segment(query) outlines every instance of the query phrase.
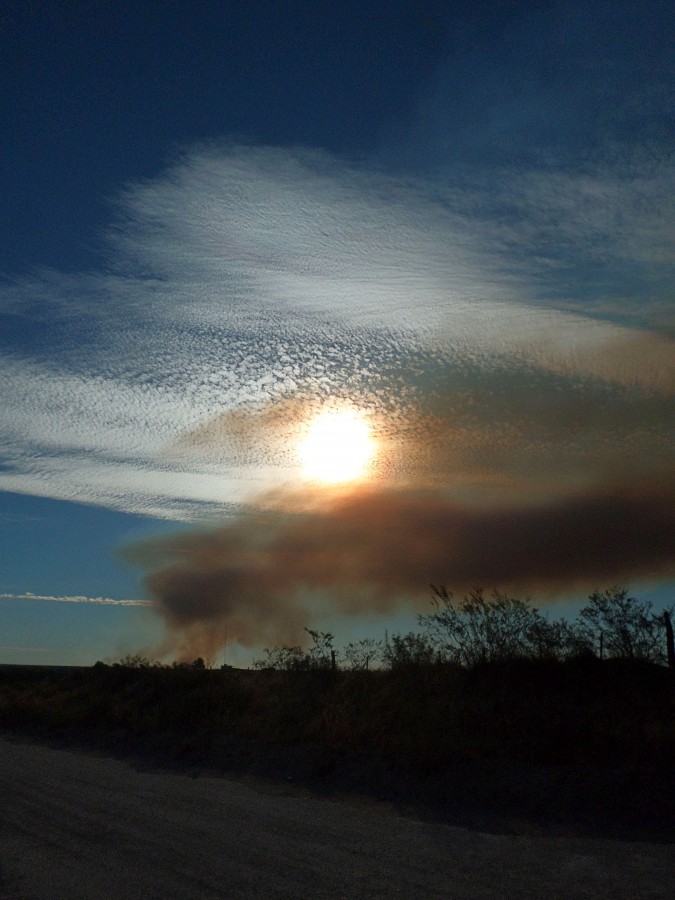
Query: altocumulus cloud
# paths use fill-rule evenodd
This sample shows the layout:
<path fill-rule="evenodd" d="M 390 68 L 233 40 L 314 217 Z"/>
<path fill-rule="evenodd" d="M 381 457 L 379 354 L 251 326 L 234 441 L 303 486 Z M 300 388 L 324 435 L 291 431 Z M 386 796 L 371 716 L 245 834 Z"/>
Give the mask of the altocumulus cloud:
<path fill-rule="evenodd" d="M 197 148 L 156 179 L 123 189 L 107 239 L 107 269 L 73 275 L 46 271 L 1 289 L 7 340 L 0 358 L 2 463 L 0 489 L 78 500 L 185 522 L 232 516 L 229 541 L 241 541 L 262 507 L 277 518 L 264 539 L 282 547 L 286 524 L 325 520 L 315 495 L 303 487 L 297 444 L 314 413 L 346 402 L 365 411 L 380 447 L 368 490 L 339 509 L 355 535 L 384 525 L 387 508 L 403 529 L 403 511 L 410 511 L 408 541 L 415 542 L 415 521 L 443 523 L 462 533 L 466 523 L 519 521 L 523 547 L 550 509 L 552 522 L 564 521 L 565 542 L 590 510 L 627 512 L 645 495 L 638 520 L 662 524 L 672 484 L 672 400 L 675 364 L 664 286 L 673 273 L 664 235 L 675 228 L 673 166 L 654 162 L 576 172 L 512 171 L 433 182 L 411 181 L 348 166 L 323 153 L 229 146 Z M 173 627 L 191 623 L 162 572 L 173 571 L 184 595 L 193 590 L 184 559 L 169 559 L 172 542 L 161 544 L 162 565 L 148 561 L 150 589 Z M 435 573 L 525 583 L 525 572 L 474 563 L 464 574 L 438 560 L 413 575 L 426 583 Z M 370 562 L 356 565 L 343 547 L 344 570 L 361 572 L 360 610 L 390 584 Z M 301 622 L 293 608 L 308 585 L 299 577 L 285 581 L 276 621 Z M 642 553 L 635 572 L 662 578 L 669 569 L 672 551 L 659 543 L 655 559 Z M 242 582 L 227 572 L 206 605 L 217 619 Z M 599 575 L 579 560 L 564 579 L 564 561 L 552 581 L 559 587 Z M 289 550 L 248 573 L 270 586 Z M 589 541 L 604 560 L 611 557 L 598 525 Z M 473 561 L 475 541 L 467 536 L 456 542 Z M 362 554 L 382 552 L 382 543 L 363 540 Z M 315 589 L 330 593 L 338 588 L 316 577 Z M 496 526 L 495 541 L 507 541 L 509 528 Z M 404 576 L 399 594 L 412 590 L 412 577 Z M 253 641 L 244 622 L 240 640 Z"/>

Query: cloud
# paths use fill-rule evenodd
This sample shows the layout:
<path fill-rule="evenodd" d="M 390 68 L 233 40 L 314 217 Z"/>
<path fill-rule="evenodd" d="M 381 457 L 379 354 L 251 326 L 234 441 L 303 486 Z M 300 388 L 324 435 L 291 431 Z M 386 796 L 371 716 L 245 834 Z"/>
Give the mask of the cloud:
<path fill-rule="evenodd" d="M 370 414 L 388 448 L 385 477 L 419 477 L 419 467 L 403 462 L 408 452 L 448 475 L 447 460 L 415 443 L 409 436 L 422 422 L 437 443 L 458 444 L 445 422 L 439 432 L 437 408 L 453 409 L 464 455 L 480 456 L 495 439 L 496 405 L 486 397 L 486 377 L 520 385 L 513 396 L 534 397 L 521 387 L 525 375 L 540 392 L 535 419 L 547 405 L 555 408 L 561 389 L 589 413 L 605 395 L 624 391 L 625 403 L 611 404 L 621 415 L 629 407 L 641 430 L 634 446 L 646 453 L 652 437 L 659 447 L 669 438 L 650 410 L 664 409 L 674 383 L 673 342 L 667 336 L 660 297 L 666 264 L 672 167 L 568 172 L 504 171 L 496 184 L 467 176 L 463 181 L 398 179 L 366 168 L 353 168 L 319 151 L 222 146 L 201 147 L 179 160 L 157 179 L 129 186 L 121 194 L 108 236 L 108 268 L 72 275 L 48 271 L 27 276 L 0 291 L 6 342 L 0 357 L 0 489 L 88 502 L 164 518 L 193 520 L 228 515 L 281 483 L 302 480 L 295 441 L 298 428 L 327 404 L 350 402 Z M 607 277 L 622 261 L 641 271 L 630 296 L 614 295 Z M 516 429 L 528 429 L 527 415 L 505 425 L 500 442 Z M 265 415 L 277 416 L 273 427 L 246 429 L 247 419 L 260 423 Z M 592 434 L 593 455 L 612 430 Z M 619 426 L 628 449 L 635 428 Z"/>
<path fill-rule="evenodd" d="M 70 596 L 37 595 L 31 592 L 27 592 L 22 594 L 4 593 L 0 593 L 0 599 L 21 600 L 32 600 L 56 602 L 77 603 L 120 606 L 153 606 L 152 602 L 145 599 L 116 599 L 104 597 L 92 597 L 76 595 Z"/>

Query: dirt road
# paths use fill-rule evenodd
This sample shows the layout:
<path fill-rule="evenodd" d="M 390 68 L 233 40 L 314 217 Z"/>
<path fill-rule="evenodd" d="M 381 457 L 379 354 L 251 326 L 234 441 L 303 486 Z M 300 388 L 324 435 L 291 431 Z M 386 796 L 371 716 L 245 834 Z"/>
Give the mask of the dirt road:
<path fill-rule="evenodd" d="M 554 837 L 492 835 L 400 817 L 390 810 L 270 792 L 226 778 L 198 777 L 163 771 L 138 771 L 122 761 L 0 739 L 0 896 L 6 900 L 73 900 L 209 898 L 392 898 L 550 898 L 667 898 L 675 878 L 675 847 L 667 845 Z"/>

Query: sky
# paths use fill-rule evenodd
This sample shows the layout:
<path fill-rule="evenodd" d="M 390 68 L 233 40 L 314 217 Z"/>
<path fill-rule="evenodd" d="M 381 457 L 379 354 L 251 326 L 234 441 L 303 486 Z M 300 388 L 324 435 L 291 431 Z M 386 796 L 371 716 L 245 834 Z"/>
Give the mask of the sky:
<path fill-rule="evenodd" d="M 333 630 L 341 639 L 411 626 L 429 608 L 431 582 L 458 594 L 479 586 L 511 591 L 554 613 L 575 610 L 592 589 L 620 583 L 662 608 L 675 589 L 674 351 L 675 124 L 675 13 L 668 2 L 389 2 L 150 2 L 29 4 L 7 0 L 0 11 L 2 141 L 0 249 L 0 661 L 79 665 L 139 652 L 168 659 L 216 658 L 244 664 L 263 646 L 302 641 L 307 627 Z"/>

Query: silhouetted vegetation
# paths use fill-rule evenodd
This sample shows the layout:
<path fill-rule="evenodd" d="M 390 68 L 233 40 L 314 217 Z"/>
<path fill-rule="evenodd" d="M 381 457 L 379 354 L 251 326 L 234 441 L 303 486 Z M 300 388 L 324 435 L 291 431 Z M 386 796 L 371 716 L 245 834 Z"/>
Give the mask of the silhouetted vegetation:
<path fill-rule="evenodd" d="M 589 604 L 580 613 L 590 644 L 600 649 L 600 655 L 629 659 L 639 659 L 662 663 L 667 659 L 665 635 L 665 623 L 663 615 L 655 614 L 651 603 L 631 597 L 626 590 L 615 587 L 604 591 L 595 591 L 589 598 Z"/>
<path fill-rule="evenodd" d="M 594 593 L 576 623 L 548 622 L 528 603 L 496 593 L 489 600 L 478 590 L 456 605 L 444 589 L 438 588 L 432 613 L 420 617 L 421 632 L 388 636 L 383 642 L 365 639 L 336 652 L 332 633 L 308 630 L 310 648 L 281 647 L 265 651 L 254 670 L 212 669 L 200 658 L 189 664 L 162 665 L 142 656 L 127 657 L 110 666 L 99 662 L 89 669 L 0 666 L 0 726 L 17 730 L 41 729 L 50 735 L 77 728 L 106 742 L 149 742 L 173 758 L 206 753 L 212 763 L 230 740 L 254 742 L 256 746 L 311 745 L 334 759 L 356 755 L 385 760 L 403 772 L 439 773 L 449 766 L 482 764 L 601 771 L 649 771 L 651 798 L 655 782 L 667 791 L 673 788 L 672 760 L 675 756 L 675 694 L 670 670 L 664 666 L 665 627 L 648 604 L 636 602 L 620 589 Z"/>
<path fill-rule="evenodd" d="M 434 613 L 419 616 L 419 623 L 437 649 L 441 659 L 454 661 L 469 666 L 481 663 L 523 659 L 566 659 L 583 654 L 609 658 L 639 659 L 656 663 L 665 663 L 667 658 L 664 617 L 653 612 L 652 604 L 629 596 L 628 591 L 617 587 L 593 592 L 575 623 L 561 619 L 550 621 L 526 600 L 517 599 L 495 590 L 488 600 L 481 589 L 474 590 L 460 602 L 456 602 L 446 588 L 432 586 L 435 608 Z"/>
<path fill-rule="evenodd" d="M 470 668 L 451 663 L 420 663 L 416 655 L 388 670 L 333 671 L 329 668 L 273 670 L 212 670 L 187 667 L 133 667 L 98 664 L 90 669 L 52 670 L 48 667 L 0 667 L 0 725 L 11 726 L 37 724 L 52 727 L 84 726 L 105 729 L 122 729 L 134 734 L 157 733 L 191 736 L 195 731 L 228 732 L 266 741 L 316 741 L 345 749 L 380 753 L 410 764 L 441 765 L 450 759 L 501 758 L 552 764 L 631 761 L 669 762 L 675 749 L 675 701 L 668 669 L 640 660 L 601 660 L 589 656 L 565 660 L 514 660 L 478 663 Z M 390 643 L 408 648 L 408 641 Z"/>
<path fill-rule="evenodd" d="M 270 650 L 266 648 L 262 657 L 254 661 L 252 668 L 262 670 L 295 671 L 327 670 L 336 668 L 336 655 L 333 647 L 334 637 L 331 633 L 317 631 L 305 628 L 306 633 L 310 636 L 312 643 L 308 650 L 304 650 L 298 646 L 288 646 L 284 645 Z"/>
<path fill-rule="evenodd" d="M 517 660 L 564 660 L 583 655 L 604 658 L 637 659 L 662 664 L 667 663 L 667 626 L 672 610 L 656 615 L 651 603 L 631 597 L 627 590 L 616 587 L 593 592 L 576 621 L 546 619 L 527 599 L 519 599 L 495 590 L 488 599 L 482 589 L 476 589 L 459 601 L 444 587 L 431 585 L 433 612 L 418 616 L 420 631 L 387 636 L 383 642 L 368 638 L 348 645 L 341 651 L 335 651 L 333 634 L 305 629 L 313 641 L 309 649 L 285 646 L 264 650 L 264 655 L 254 662 L 254 668 L 288 671 L 334 668 L 337 662 L 344 668 L 358 670 L 382 667 L 390 669 L 451 663 L 469 667 L 481 664 Z"/>
<path fill-rule="evenodd" d="M 523 658 L 563 658 L 578 650 L 575 631 L 564 621 L 548 622 L 526 601 L 510 597 L 496 590 L 489 601 L 481 589 L 476 589 L 457 604 L 447 589 L 432 587 L 435 597 L 435 612 L 419 617 L 420 625 L 427 632 L 443 659 L 448 659 L 469 666 L 487 662 L 495 662 Z"/>

